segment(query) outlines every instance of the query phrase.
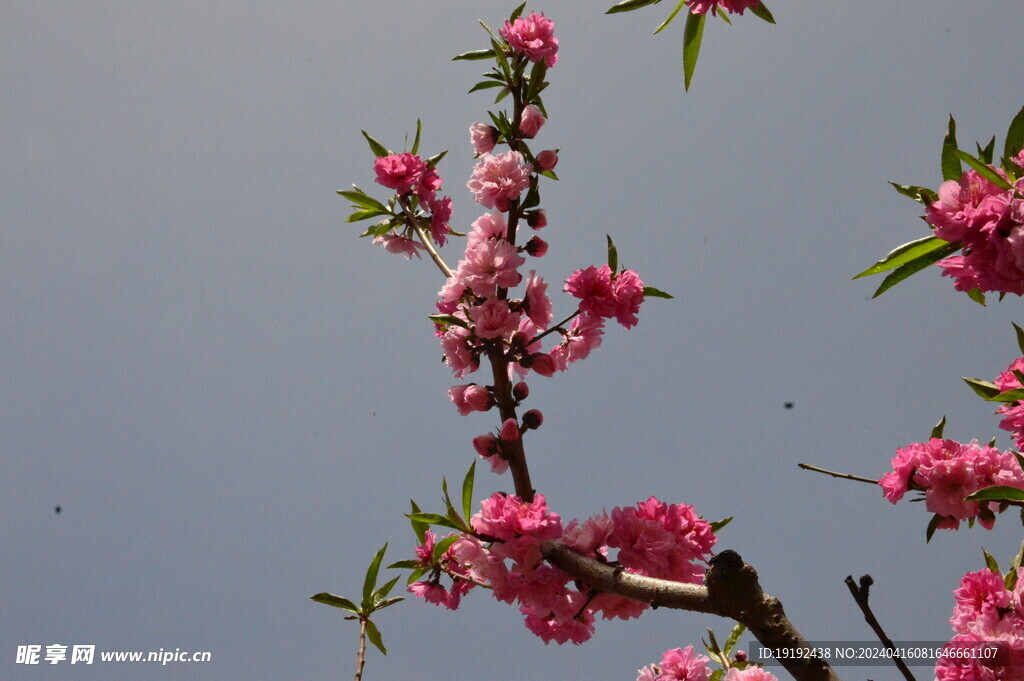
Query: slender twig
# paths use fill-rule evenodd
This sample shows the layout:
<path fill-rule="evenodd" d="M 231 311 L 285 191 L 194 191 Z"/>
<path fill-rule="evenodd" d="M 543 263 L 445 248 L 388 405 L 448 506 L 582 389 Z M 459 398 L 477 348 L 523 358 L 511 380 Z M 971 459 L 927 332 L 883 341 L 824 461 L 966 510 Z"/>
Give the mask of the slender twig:
<path fill-rule="evenodd" d="M 365 661 L 366 641 L 366 619 L 360 617 L 360 622 L 359 645 L 357 659 L 357 667 L 354 679 L 354 681 L 361 681 Z"/>
<path fill-rule="evenodd" d="M 889 652 L 894 663 L 907 681 L 917 681 L 910 670 L 901 658 L 896 654 L 896 647 L 893 642 L 886 634 L 868 604 L 869 590 L 874 580 L 868 575 L 863 575 L 860 579 L 859 587 L 851 576 L 846 577 L 845 581 L 855 601 L 863 612 L 866 621 Z"/>
<path fill-rule="evenodd" d="M 464 581 L 486 589 L 493 589 L 493 586 L 484 582 L 468 576 L 456 573 L 441 566 L 440 570 L 452 578 L 453 580 Z"/>
<path fill-rule="evenodd" d="M 798 463 L 798 467 L 802 469 L 816 472 L 832 476 L 838 478 L 867 483 L 874 485 L 878 485 L 878 480 L 850 474 L 840 473 L 825 469 L 802 463 Z"/>
<path fill-rule="evenodd" d="M 581 313 L 582 312 L 578 309 L 567 317 L 531 339 L 525 344 L 526 348 L 530 346 L 544 338 L 544 337 L 561 328 Z"/>
<path fill-rule="evenodd" d="M 405 197 L 399 196 L 398 202 L 403 211 L 407 224 L 415 230 L 421 242 L 434 262 L 446 277 L 450 277 L 454 274 L 451 269 L 444 261 L 433 245 L 431 241 L 412 212 Z"/>

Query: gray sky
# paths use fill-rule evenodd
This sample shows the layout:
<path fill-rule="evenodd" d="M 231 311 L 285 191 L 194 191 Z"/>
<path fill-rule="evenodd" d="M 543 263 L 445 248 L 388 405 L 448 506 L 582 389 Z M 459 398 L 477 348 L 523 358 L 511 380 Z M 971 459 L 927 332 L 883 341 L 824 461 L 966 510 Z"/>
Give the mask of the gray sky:
<path fill-rule="evenodd" d="M 415 540 L 404 517 L 409 497 L 436 509 L 441 476 L 459 480 L 473 457 L 469 439 L 496 426 L 494 414 L 459 417 L 445 395 L 453 381 L 427 322 L 441 278 L 428 262 L 407 262 L 357 239 L 337 190 L 354 182 L 380 197 L 360 128 L 396 148 L 422 118 L 424 152 L 451 151 L 440 167 L 461 230 L 482 213 L 463 187 L 472 165 L 466 130 L 492 102 L 485 94 L 466 95 L 482 64 L 448 61 L 458 52 L 487 46 L 476 18 L 498 25 L 515 4 L 377 2 L 330 3 L 9 2 L 0 11 L 0 290 L 2 444 L 0 677 L 21 679 L 336 679 L 352 674 L 357 627 L 307 597 L 322 590 L 354 596 L 373 551 L 389 540 L 388 562 L 410 557 Z M 610 17 L 593 1 L 533 6 L 555 20 L 561 49 L 545 102 L 551 116 L 537 145 L 562 148 L 559 183 L 545 187 L 550 254 L 536 265 L 553 288 L 573 270 L 603 260 L 605 233 L 615 237 L 622 262 L 677 299 L 646 302 L 635 330 L 610 329 L 597 353 L 558 378 L 532 380 L 530 402 L 547 420 L 527 443 L 534 483 L 566 520 L 648 498 L 693 504 L 707 518 L 737 517 L 719 540 L 749 560 L 804 634 L 816 640 L 872 640 L 842 581 L 847 574 L 873 574 L 875 611 L 894 639 L 948 639 L 953 589 L 964 572 L 981 568 L 981 547 L 1004 560 L 1019 547 L 1020 528 L 1003 516 L 993 532 L 960 530 L 923 543 L 927 514 L 917 505 L 891 507 L 874 488 L 797 471 L 798 461 L 878 477 L 899 445 L 922 440 L 944 413 L 950 438 L 1009 441 L 959 376 L 993 377 L 1014 359 L 1018 298 L 980 308 L 930 271 L 869 302 L 877 281 L 849 281 L 889 248 L 925 234 L 917 206 L 884 183 L 940 184 L 939 152 L 949 113 L 957 118 L 962 147 L 1003 132 L 1022 103 L 1012 64 L 1020 34 L 1009 2 L 773 2 L 774 28 L 751 16 L 708 26 L 693 88 L 682 94 L 681 22 L 651 39 L 671 5 Z M 582 648 L 545 646 L 526 630 L 517 611 L 476 592 L 456 614 L 412 601 L 383 612 L 379 620 L 390 655 L 369 654 L 367 678 L 634 678 L 636 669 L 729 624 L 717 618 L 660 610 L 629 624 L 599 621 L 595 637 Z M 17 666 L 18 644 L 96 644 L 98 650 L 210 650 L 208 664 Z M 481 471 L 478 499 L 512 483 Z M 844 679 L 866 678 L 873 671 L 847 668 Z"/>

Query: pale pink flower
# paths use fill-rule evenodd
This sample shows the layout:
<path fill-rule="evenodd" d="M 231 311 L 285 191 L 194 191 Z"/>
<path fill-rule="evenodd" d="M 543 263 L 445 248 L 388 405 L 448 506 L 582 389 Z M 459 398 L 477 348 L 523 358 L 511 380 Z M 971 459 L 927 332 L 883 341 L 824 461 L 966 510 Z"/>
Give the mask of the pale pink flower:
<path fill-rule="evenodd" d="M 461 415 L 465 416 L 474 411 L 485 411 L 491 408 L 493 401 L 487 387 L 474 384 L 456 385 L 449 389 L 448 394 Z"/>
<path fill-rule="evenodd" d="M 446 364 L 452 368 L 456 376 L 460 378 L 478 369 L 478 360 L 469 346 L 470 330 L 455 325 L 451 325 L 441 338 L 441 343 Z"/>
<path fill-rule="evenodd" d="M 408 153 L 402 153 L 377 158 L 374 163 L 374 171 L 377 176 L 376 181 L 383 186 L 393 189 L 399 194 L 404 194 L 412 190 L 420 181 L 427 168 L 426 162 L 419 157 Z"/>
<path fill-rule="evenodd" d="M 376 236 L 373 240 L 372 244 L 383 246 L 387 252 L 402 255 L 408 260 L 414 255 L 419 258 L 421 257 L 419 251 L 426 249 L 423 245 L 407 237 L 395 234 L 384 234 Z"/>
<path fill-rule="evenodd" d="M 525 263 L 524 258 L 518 254 L 515 247 L 504 239 L 471 240 L 467 245 L 464 259 L 459 262 L 457 272 L 459 279 L 478 296 L 486 298 L 495 295 L 498 288 L 511 288 L 518 285 L 523 278 L 517 269 Z"/>
<path fill-rule="evenodd" d="M 607 514 L 603 512 L 589 518 L 581 524 L 576 520 L 571 521 L 564 531 L 561 542 L 582 555 L 593 558 L 601 557 L 606 558 L 608 551 L 607 541 L 614 528 L 614 524 Z"/>
<path fill-rule="evenodd" d="M 473 330 L 478 337 L 486 339 L 499 338 L 511 335 L 519 324 L 520 314 L 511 312 L 507 301 L 496 298 L 489 298 L 487 301 L 470 309 L 469 315 L 473 323 Z"/>
<path fill-rule="evenodd" d="M 690 11 L 694 14 L 702 14 L 715 13 L 719 5 L 727 12 L 732 13 L 737 13 L 742 15 L 746 8 L 758 6 L 761 0 L 687 0 L 686 4 L 690 7 Z"/>
<path fill-rule="evenodd" d="M 532 12 L 528 17 L 520 17 L 511 23 L 506 21 L 500 32 L 501 37 L 505 39 L 514 50 L 525 53 L 531 62 L 537 62 L 544 59 L 548 67 L 554 66 L 557 60 L 558 40 L 554 36 L 554 22 L 541 15 Z"/>
<path fill-rule="evenodd" d="M 539 375 L 546 377 L 550 377 L 558 370 L 555 358 L 546 353 L 534 353 L 523 358 L 522 364 Z"/>
<path fill-rule="evenodd" d="M 474 196 L 475 201 L 487 208 L 495 208 L 503 212 L 508 210 L 509 202 L 517 198 L 523 190 L 529 186 L 532 166 L 524 161 L 521 153 L 514 151 L 510 151 L 499 155 L 484 153 L 476 165 L 467 186 Z"/>
<path fill-rule="evenodd" d="M 470 140 L 476 154 L 483 154 L 494 150 L 497 130 L 491 126 L 481 122 L 477 122 L 470 126 Z"/>
<path fill-rule="evenodd" d="M 734 668 L 730 668 L 724 677 L 724 681 L 778 681 L 777 677 L 763 668 L 758 666 L 750 666 L 744 669 Z"/>
<path fill-rule="evenodd" d="M 527 279 L 523 304 L 523 310 L 531 320 L 540 328 L 547 328 L 553 317 L 553 311 L 551 302 L 547 295 L 547 284 L 542 277 L 536 276 L 536 271 L 531 271 Z"/>
<path fill-rule="evenodd" d="M 527 139 L 532 139 L 539 131 L 546 121 L 540 109 L 533 105 L 528 105 L 522 110 L 520 121 L 518 128 L 521 136 Z"/>
<path fill-rule="evenodd" d="M 563 342 L 555 347 L 550 353 L 557 369 L 563 372 L 569 364 L 584 359 L 588 356 L 591 350 L 600 346 L 604 329 L 604 320 L 599 317 L 593 317 L 585 314 L 577 317 L 572 321 L 569 331 L 565 333 Z"/>
<path fill-rule="evenodd" d="M 541 171 L 549 171 L 554 169 L 557 165 L 559 159 L 556 150 L 544 150 L 536 155 L 535 160 L 536 168 Z"/>
<path fill-rule="evenodd" d="M 466 239 L 471 243 L 473 243 L 490 239 L 505 239 L 507 231 L 507 223 L 504 215 L 500 212 L 484 214 L 471 224 L 472 228 Z"/>
<path fill-rule="evenodd" d="M 453 314 L 457 308 L 458 303 L 465 294 L 468 289 L 457 273 L 447 279 L 438 294 L 440 300 L 437 305 L 439 312 L 446 314 Z"/>
<path fill-rule="evenodd" d="M 443 197 L 439 199 L 432 198 L 426 203 L 428 211 L 431 215 L 431 234 L 435 242 L 440 246 L 444 246 L 447 241 L 446 235 L 451 231 L 449 225 L 453 212 L 452 201 L 451 197 Z"/>

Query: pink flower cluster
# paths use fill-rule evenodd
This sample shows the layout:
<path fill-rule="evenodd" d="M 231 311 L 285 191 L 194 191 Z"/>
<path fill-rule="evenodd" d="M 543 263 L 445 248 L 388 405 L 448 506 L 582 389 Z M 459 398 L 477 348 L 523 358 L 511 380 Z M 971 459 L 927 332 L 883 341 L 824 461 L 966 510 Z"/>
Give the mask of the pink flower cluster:
<path fill-rule="evenodd" d="M 708 666 L 709 657 L 695 653 L 692 646 L 688 646 L 684 649 L 677 649 L 665 651 L 660 664 L 647 666 L 638 671 L 637 681 L 708 681 L 710 674 L 710 670 Z"/>
<path fill-rule="evenodd" d="M 1017 450 L 1024 449 L 1024 405 L 1020 401 L 1012 403 L 1005 404 L 998 409 L 996 413 L 1003 415 L 1003 419 L 1000 423 L 1000 428 L 1012 433 Z M 1008 368 L 995 379 L 994 383 L 999 390 L 1003 392 L 1024 387 L 1014 372 L 1024 372 L 1024 356 L 1014 360 Z"/>
<path fill-rule="evenodd" d="M 719 6 L 729 13 L 737 13 L 742 15 L 746 8 L 760 6 L 760 0 L 687 0 L 686 5 L 689 6 L 691 14 L 705 14 L 717 12 Z"/>
<path fill-rule="evenodd" d="M 636 573 L 691 583 L 701 583 L 716 538 L 707 522 L 697 516 L 691 506 L 662 503 L 653 497 L 633 508 L 616 508 L 581 522 L 573 520 L 564 530 L 559 516 L 549 511 L 544 496 L 539 494 L 529 503 L 516 496 L 497 493 L 482 502 L 481 509 L 470 521 L 473 533 L 461 535 L 444 555 L 444 572 L 456 575 L 452 589 L 446 591 L 434 578 L 409 590 L 431 602 L 456 608 L 463 593 L 475 584 L 489 585 L 496 599 L 518 606 L 528 628 L 545 641 L 583 643 L 593 634 L 595 614 L 601 613 L 605 619 L 639 617 L 648 604 L 608 594 L 595 594 L 588 586 L 576 584 L 568 574 L 542 561 L 541 547 L 544 541 L 558 540 L 582 554 Z M 434 552 L 424 546 L 416 551 L 421 560 Z"/>
<path fill-rule="evenodd" d="M 638 323 L 637 314 L 644 299 L 644 284 L 635 271 L 625 270 L 616 274 L 611 271 L 608 265 L 603 265 L 599 268 L 594 266 L 574 272 L 566 281 L 565 290 L 575 297 L 581 299 L 580 311 L 587 316 L 599 318 L 614 318 L 628 330 Z"/>
<path fill-rule="evenodd" d="M 934 229 L 934 236 L 963 246 L 963 254 L 946 258 L 937 264 L 943 269 L 943 275 L 953 277 L 956 290 L 967 292 L 976 289 L 1024 295 L 1024 198 L 1024 178 L 1017 181 L 1014 189 L 1004 190 L 970 168 L 959 181 L 949 180 L 940 185 L 937 200 L 926 208 L 926 220 Z M 1005 171 L 997 169 L 998 173 L 1006 179 Z"/>
<path fill-rule="evenodd" d="M 453 213 L 451 197 L 438 197 L 442 181 L 435 169 L 431 167 L 420 156 L 407 153 L 400 153 L 377 158 L 373 164 L 377 183 L 394 190 L 400 196 L 415 196 L 424 217 L 429 216 L 431 236 L 436 243 L 443 246 L 446 242 L 446 236 L 450 231 L 449 223 Z M 425 248 L 413 239 L 411 227 L 407 227 L 401 234 L 391 233 L 375 236 L 373 244 L 383 246 L 389 252 L 404 255 L 407 259 L 414 255 L 420 257 L 419 252 Z"/>
<path fill-rule="evenodd" d="M 987 568 L 965 575 L 954 593 L 955 603 L 951 624 L 956 634 L 945 647 L 946 653 L 936 665 L 935 674 L 938 681 L 959 681 L 973 679 L 988 681 L 1005 680 L 1024 681 L 1024 577 L 1023 570 L 1017 567 L 1017 578 L 1013 589 L 1007 588 L 1003 575 Z M 996 654 L 993 658 L 984 659 L 980 649 Z"/>
<path fill-rule="evenodd" d="M 532 12 L 528 17 L 519 17 L 513 22 L 506 21 L 500 32 L 501 37 L 507 42 L 513 50 L 525 54 L 530 61 L 536 63 L 543 59 L 548 67 L 554 66 L 557 61 L 558 39 L 554 37 L 554 22 L 544 16 Z"/>
<path fill-rule="evenodd" d="M 913 443 L 897 450 L 896 455 L 892 460 L 893 471 L 886 474 L 878 481 L 886 498 L 895 504 L 910 490 L 923 491 L 927 510 L 940 517 L 937 528 L 958 530 L 961 520 L 977 519 L 985 529 L 991 529 L 995 521 L 995 502 L 965 501 L 966 497 L 983 488 L 997 485 L 1024 488 L 1024 472 L 1011 452 L 1001 452 L 993 447 L 981 445 L 976 441 L 964 444 L 950 440 L 933 438 L 925 443 Z"/>

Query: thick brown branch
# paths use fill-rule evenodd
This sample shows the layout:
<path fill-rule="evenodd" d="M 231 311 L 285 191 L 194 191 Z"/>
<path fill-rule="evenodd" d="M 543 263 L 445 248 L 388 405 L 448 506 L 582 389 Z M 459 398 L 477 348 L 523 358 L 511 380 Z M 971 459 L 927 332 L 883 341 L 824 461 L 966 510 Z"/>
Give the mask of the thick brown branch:
<path fill-rule="evenodd" d="M 636 575 L 580 555 L 565 546 L 547 541 L 541 550 L 549 562 L 600 591 L 612 593 L 659 606 L 713 614 L 741 622 L 761 643 L 774 648 L 809 649 L 810 645 L 787 618 L 778 599 L 764 593 L 758 581 L 756 571 L 732 551 L 722 551 L 712 561 L 703 586 L 675 582 Z M 779 658 L 780 662 L 797 681 L 838 681 L 838 676 L 822 659 L 792 656 Z"/>

